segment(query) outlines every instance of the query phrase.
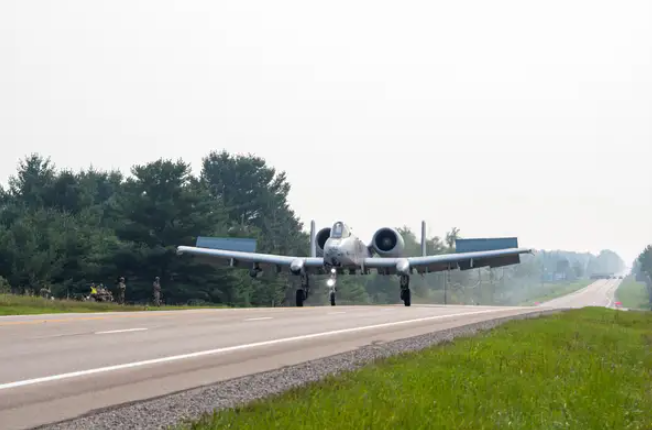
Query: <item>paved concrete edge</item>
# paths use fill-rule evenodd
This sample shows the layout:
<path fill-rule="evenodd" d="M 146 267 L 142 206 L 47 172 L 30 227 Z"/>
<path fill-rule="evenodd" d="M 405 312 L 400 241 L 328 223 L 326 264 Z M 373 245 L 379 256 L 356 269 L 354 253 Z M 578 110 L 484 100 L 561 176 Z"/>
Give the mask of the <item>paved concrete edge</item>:
<path fill-rule="evenodd" d="M 140 401 L 123 403 L 92 411 L 74 418 L 35 427 L 34 430 L 52 430 L 92 428 L 101 429 L 134 428 L 133 426 L 143 429 L 163 429 L 201 418 L 204 414 L 235 407 L 281 393 L 291 389 L 317 381 L 327 376 L 358 369 L 381 359 L 405 352 L 412 352 L 449 342 L 456 338 L 469 337 L 481 332 L 490 330 L 509 321 L 537 318 L 571 310 L 571 308 L 563 308 L 540 310 L 535 308 L 530 312 L 466 324 L 379 344 L 369 345 L 350 351 L 304 362 L 300 364 L 261 372 L 174 392 Z"/>

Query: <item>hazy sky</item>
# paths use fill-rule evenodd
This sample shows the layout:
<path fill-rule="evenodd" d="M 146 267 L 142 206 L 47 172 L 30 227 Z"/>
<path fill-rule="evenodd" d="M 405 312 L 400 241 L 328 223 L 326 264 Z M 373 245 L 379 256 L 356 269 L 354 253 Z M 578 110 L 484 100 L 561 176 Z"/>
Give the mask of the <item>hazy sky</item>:
<path fill-rule="evenodd" d="M 58 166 L 116 168 L 127 172 L 131 165 L 162 157 L 187 160 L 197 167 L 211 149 L 256 154 L 287 174 L 293 185 L 291 203 L 306 224 L 314 217 L 320 227 L 342 218 L 365 240 L 379 227 L 405 225 L 418 229 L 421 218 L 427 220 L 431 234 L 443 234 L 454 225 L 466 236 L 518 235 L 522 246 L 595 252 L 612 247 L 629 262 L 652 238 L 652 3 L 648 1 L 417 1 L 278 1 L 4 0 L 0 1 L 0 182 L 5 183 L 20 159 L 32 151 L 51 156 Z"/>

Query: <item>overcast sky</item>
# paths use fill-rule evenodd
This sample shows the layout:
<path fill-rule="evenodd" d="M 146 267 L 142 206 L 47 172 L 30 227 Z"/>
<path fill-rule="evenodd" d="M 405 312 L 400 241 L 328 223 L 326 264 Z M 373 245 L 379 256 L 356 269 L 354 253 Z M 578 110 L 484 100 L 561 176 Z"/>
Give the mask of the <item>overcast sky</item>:
<path fill-rule="evenodd" d="M 457 226 L 466 237 L 517 235 L 522 246 L 597 252 L 604 248 L 614 249 L 630 262 L 652 237 L 652 1 L 438 1 L 329 1 L 58 0 L 54 1 L 1 0 L 0 13 L 0 182 L 5 183 L 21 158 L 34 151 L 47 155 L 60 167 L 118 168 L 128 173 L 129 166 L 163 157 L 187 159 L 198 169 L 202 157 L 212 150 L 256 153 L 287 174 L 293 186 L 290 202 L 305 223 L 315 218 L 320 228 L 342 218 L 367 241 L 378 227 L 404 225 L 417 229 L 424 218 L 434 236 Z"/>

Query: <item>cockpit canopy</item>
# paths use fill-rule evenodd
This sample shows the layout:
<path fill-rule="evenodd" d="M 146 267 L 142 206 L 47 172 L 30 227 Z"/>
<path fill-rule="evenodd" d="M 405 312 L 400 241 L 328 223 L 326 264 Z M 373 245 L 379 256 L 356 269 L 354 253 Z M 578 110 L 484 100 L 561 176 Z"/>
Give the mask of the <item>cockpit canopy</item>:
<path fill-rule="evenodd" d="M 330 236 L 332 238 L 338 239 L 341 238 L 348 237 L 350 236 L 350 232 L 347 226 L 342 222 L 337 222 L 332 226 Z"/>

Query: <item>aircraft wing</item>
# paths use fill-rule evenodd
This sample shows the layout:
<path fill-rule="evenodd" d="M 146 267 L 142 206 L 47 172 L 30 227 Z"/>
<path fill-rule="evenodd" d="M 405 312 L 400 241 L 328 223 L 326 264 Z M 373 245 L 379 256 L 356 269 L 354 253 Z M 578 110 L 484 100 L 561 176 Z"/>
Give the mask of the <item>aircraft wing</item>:
<path fill-rule="evenodd" d="M 382 274 L 392 274 L 396 273 L 396 265 L 402 261 L 407 261 L 412 269 L 419 273 L 425 273 L 456 269 L 465 270 L 473 269 L 483 267 L 500 267 L 519 263 L 521 254 L 533 253 L 533 250 L 524 248 L 510 248 L 506 249 L 455 253 L 438 255 L 398 258 L 365 258 L 364 263 L 364 269 L 375 269 Z"/>
<path fill-rule="evenodd" d="M 302 260 L 305 268 L 307 272 L 317 272 L 323 268 L 323 259 L 319 257 L 304 257 L 268 254 L 221 249 L 212 249 L 200 247 L 181 246 L 177 247 L 177 255 L 189 254 L 196 256 L 202 261 L 210 264 L 223 265 L 233 267 L 241 267 L 251 268 L 255 262 L 263 269 L 273 267 L 278 272 L 289 269 L 292 263 L 297 260 Z M 242 263 L 247 264 L 244 267 Z"/>

